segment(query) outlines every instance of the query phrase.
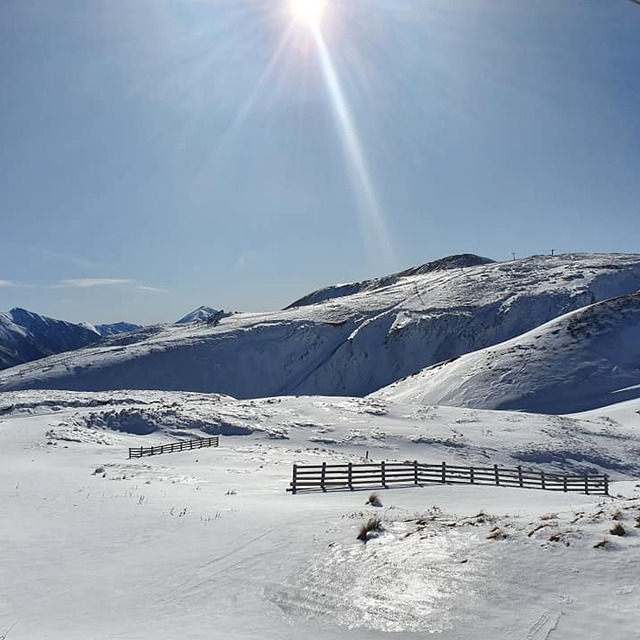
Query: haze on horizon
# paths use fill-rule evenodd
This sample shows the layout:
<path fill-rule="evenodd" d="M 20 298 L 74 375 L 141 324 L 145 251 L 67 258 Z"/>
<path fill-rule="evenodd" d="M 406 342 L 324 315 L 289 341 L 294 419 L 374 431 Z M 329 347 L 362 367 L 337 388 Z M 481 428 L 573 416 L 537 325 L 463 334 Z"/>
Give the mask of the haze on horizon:
<path fill-rule="evenodd" d="M 91 2 L 33 0 L 0 4 L 3 73 L 0 77 L 0 311 L 18 306 L 70 321 L 147 323 L 174 320 L 199 305 L 238 310 L 277 309 L 315 289 L 338 282 L 375 277 L 447 255 L 469 252 L 499 260 L 551 252 L 636 252 L 639 232 L 640 98 L 640 8 L 627 1 L 572 0 L 528 2 L 506 0 L 328 0 L 317 25 L 294 19 L 289 0 L 95 0 Z"/>

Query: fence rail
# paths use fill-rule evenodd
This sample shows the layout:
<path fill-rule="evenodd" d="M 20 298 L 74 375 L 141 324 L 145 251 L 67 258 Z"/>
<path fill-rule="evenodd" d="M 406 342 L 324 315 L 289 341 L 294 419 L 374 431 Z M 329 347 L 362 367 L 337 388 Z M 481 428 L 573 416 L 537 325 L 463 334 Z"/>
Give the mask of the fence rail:
<path fill-rule="evenodd" d="M 300 491 L 350 489 L 398 486 L 419 486 L 427 484 L 470 484 L 489 485 L 608 495 L 609 489 L 609 475 L 568 475 L 554 474 L 522 468 L 502 468 L 497 465 L 490 467 L 470 467 L 446 464 L 424 464 L 417 461 L 398 463 L 393 462 L 304 465 L 293 464 L 292 482 L 287 490 L 295 494 Z"/>
<path fill-rule="evenodd" d="M 162 454 L 203 448 L 208 447 L 219 447 L 219 436 L 180 441 L 168 444 L 148 447 L 129 448 L 129 459 Z"/>

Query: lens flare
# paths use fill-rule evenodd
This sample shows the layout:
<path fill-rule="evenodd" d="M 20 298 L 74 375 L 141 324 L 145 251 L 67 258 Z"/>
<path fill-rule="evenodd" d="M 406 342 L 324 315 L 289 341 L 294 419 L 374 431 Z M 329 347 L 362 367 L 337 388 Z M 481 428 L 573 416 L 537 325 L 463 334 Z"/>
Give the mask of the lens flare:
<path fill-rule="evenodd" d="M 360 213 L 362 217 L 362 226 L 368 238 L 370 249 L 390 267 L 394 266 L 397 261 L 383 209 L 380 204 L 356 126 L 330 54 L 322 35 L 319 30 L 315 30 L 314 34 L 322 70 L 345 157 L 360 203 Z"/>
<path fill-rule="evenodd" d="M 301 23 L 316 30 L 319 26 L 326 9 L 327 4 L 327 0 L 290 0 L 290 5 L 292 13 L 295 19 Z"/>

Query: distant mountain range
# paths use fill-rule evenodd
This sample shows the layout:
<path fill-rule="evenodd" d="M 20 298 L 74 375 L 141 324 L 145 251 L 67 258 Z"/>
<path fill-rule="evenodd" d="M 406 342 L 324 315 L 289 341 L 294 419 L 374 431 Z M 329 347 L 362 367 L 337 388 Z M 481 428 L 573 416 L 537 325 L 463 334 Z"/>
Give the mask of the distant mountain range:
<path fill-rule="evenodd" d="M 158 332 L 160 325 L 145 328 L 141 325 L 125 322 L 107 324 L 73 323 L 51 318 L 20 308 L 15 308 L 7 312 L 0 312 L 0 370 L 46 357 L 52 355 L 78 349 L 82 347 L 102 343 L 112 346 L 116 344 L 126 344 L 131 340 L 135 342 L 143 338 Z M 201 306 L 174 323 L 178 325 L 217 320 L 224 313 L 210 307 Z M 134 336 L 118 337 L 133 332 L 139 332 L 142 328 L 146 330 Z M 105 342 L 106 337 L 112 339 Z"/>
<path fill-rule="evenodd" d="M 532 257 L 503 263 L 464 253 L 378 279 L 329 287 L 307 295 L 283 310 L 266 313 L 213 314 L 215 320 L 154 327 L 107 339 L 102 343 L 0 372 L 0 390 L 39 388 L 96 391 L 120 389 L 150 389 L 225 393 L 242 399 L 280 395 L 368 395 L 435 364 L 456 358 L 465 364 L 475 351 L 478 370 L 488 370 L 502 347 L 495 346 L 513 339 L 534 340 L 527 333 L 554 320 L 613 297 L 630 296 L 622 306 L 634 307 L 640 284 L 640 255 L 580 254 Z M 519 376 L 531 363 L 524 357 L 511 373 L 507 364 L 491 383 L 496 404 L 514 409 L 547 410 L 581 409 L 581 402 L 560 404 L 557 395 L 540 391 L 534 403 Z M 425 401 L 470 405 L 469 395 L 448 393 L 464 380 L 451 363 L 440 368 L 454 373 L 443 382 L 433 373 L 418 374 L 403 392 L 401 384 L 379 393 L 424 394 Z M 624 376 L 614 377 L 622 363 L 614 361 L 607 375 L 604 357 L 593 371 L 607 383 L 597 387 L 606 395 L 620 390 L 616 385 L 632 386 L 638 370 L 626 362 Z M 636 334 L 622 325 L 630 315 L 610 313 L 603 329 L 590 330 L 624 351 L 627 337 L 633 346 Z M 604 348 L 601 341 L 584 342 L 575 338 L 564 343 L 564 357 L 572 370 L 588 363 L 592 349 Z M 589 376 L 564 377 L 564 394 L 583 383 Z M 540 379 L 551 343 L 539 338 Z M 508 395 L 509 377 L 521 381 L 521 394 Z M 558 362 L 549 358 L 547 376 L 557 371 Z M 587 322 L 599 323 L 600 315 L 586 313 Z M 483 397 L 483 381 L 474 392 L 473 398 Z M 563 332 L 562 324 L 549 331 Z M 471 406 L 486 406 L 475 399 Z M 463 372 L 472 377 L 476 369 Z M 196 309 L 194 320 L 202 320 Z M 620 330 L 620 340 L 612 336 Z"/>
<path fill-rule="evenodd" d="M 73 350 L 100 342 L 103 337 L 136 330 L 141 326 L 123 322 L 112 324 L 91 325 L 87 324 L 76 324 L 50 318 L 19 308 L 15 308 L 7 312 L 0 312 L 0 370 L 23 363 L 43 358 L 50 355 Z"/>

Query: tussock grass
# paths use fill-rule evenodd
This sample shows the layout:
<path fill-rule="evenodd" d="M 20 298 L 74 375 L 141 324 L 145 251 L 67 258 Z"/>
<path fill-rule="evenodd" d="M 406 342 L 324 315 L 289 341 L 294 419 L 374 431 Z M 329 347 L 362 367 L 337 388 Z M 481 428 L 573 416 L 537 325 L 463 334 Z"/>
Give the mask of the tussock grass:
<path fill-rule="evenodd" d="M 369 539 L 371 537 L 370 534 L 378 532 L 382 530 L 382 522 L 380 518 L 376 516 L 377 517 L 371 517 L 366 523 L 361 526 L 358 534 L 357 539 L 362 541 L 366 543 Z"/>
<path fill-rule="evenodd" d="M 374 492 L 370 494 L 366 503 L 364 504 L 370 505 L 374 507 L 381 507 L 383 506 L 380 498 L 378 494 Z"/>

